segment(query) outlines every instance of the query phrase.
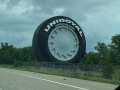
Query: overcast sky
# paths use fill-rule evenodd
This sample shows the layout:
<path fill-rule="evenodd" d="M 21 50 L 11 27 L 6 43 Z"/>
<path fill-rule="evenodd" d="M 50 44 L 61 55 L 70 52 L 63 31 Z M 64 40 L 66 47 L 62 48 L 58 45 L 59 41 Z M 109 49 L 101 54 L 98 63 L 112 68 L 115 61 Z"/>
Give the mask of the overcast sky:
<path fill-rule="evenodd" d="M 36 28 L 41 22 L 51 17 L 58 15 L 62 15 L 67 16 L 73 19 L 80 25 L 84 32 L 86 37 L 87 47 L 87 51 L 93 50 L 95 48 L 93 47 L 97 45 L 97 42 L 104 42 L 107 44 L 111 42 L 111 36 L 115 35 L 116 34 L 120 34 L 120 0 L 0 0 L 0 43 L 3 42 L 8 42 L 8 43 L 13 45 L 16 47 L 20 47 L 31 46 L 32 42 L 32 38 Z"/>

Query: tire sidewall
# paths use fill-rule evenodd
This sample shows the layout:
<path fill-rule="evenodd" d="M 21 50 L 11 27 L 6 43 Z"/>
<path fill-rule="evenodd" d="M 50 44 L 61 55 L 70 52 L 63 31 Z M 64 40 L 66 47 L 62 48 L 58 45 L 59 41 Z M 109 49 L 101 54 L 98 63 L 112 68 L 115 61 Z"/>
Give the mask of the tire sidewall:
<path fill-rule="evenodd" d="M 85 38 L 84 33 L 82 33 L 82 37 L 79 32 L 72 24 L 68 24 L 67 22 L 67 24 L 75 28 L 73 31 L 75 32 L 78 38 L 79 42 L 79 48 L 77 54 L 71 59 L 67 61 L 63 61 L 59 60 L 52 55 L 49 49 L 48 44 L 48 39 L 51 32 L 54 28 L 57 28 L 54 26 L 61 23 L 58 23 L 50 27 L 52 28 L 48 29 L 50 30 L 46 32 L 45 29 L 47 26 L 48 25 L 52 22 L 58 19 L 65 19 L 69 20 L 73 22 L 78 26 L 79 26 L 80 30 L 81 31 L 83 32 L 80 26 L 73 20 L 67 17 L 63 16 L 57 16 L 53 17 L 49 19 L 48 19 L 45 21 L 40 25 L 38 27 L 35 33 L 38 33 L 34 35 L 33 45 L 35 49 L 36 46 L 36 51 L 33 53 L 37 54 L 35 55 L 39 61 L 41 61 L 40 59 L 42 58 L 42 61 L 47 61 L 52 62 L 50 61 L 57 62 L 65 62 L 63 63 L 71 62 L 69 63 L 73 62 L 77 63 L 78 62 L 82 59 L 80 58 L 84 56 L 86 42 L 85 44 Z M 65 22 L 63 22 L 65 23 L 61 22 L 62 24 L 66 24 Z M 35 42 L 35 46 L 34 44 Z"/>
<path fill-rule="evenodd" d="M 81 37 L 79 32 L 72 24 L 64 23 L 66 22 L 61 22 L 61 23 L 62 24 L 64 24 L 62 25 L 67 24 L 73 27 L 75 29 L 73 31 L 75 32 L 78 38 L 79 42 L 79 47 L 76 55 L 71 59 L 67 61 L 63 61 L 59 60 L 52 55 L 49 49 L 48 45 L 48 41 L 49 36 L 53 29 L 56 28 L 56 25 L 61 24 L 58 23 L 52 26 L 51 27 L 48 32 L 47 31 L 44 35 L 45 37 L 43 38 L 47 39 L 47 40 L 43 40 L 45 41 L 44 44 L 46 48 L 45 51 L 47 53 L 43 53 L 47 55 L 45 56 L 50 57 L 47 59 L 51 59 L 48 61 L 62 62 L 76 62 L 80 61 L 76 59 L 81 59 L 81 54 L 80 54 L 82 49 L 81 46 L 82 48 L 82 44 L 81 40 L 82 42 L 82 37 Z M 43 27 L 43 28 L 47 28 L 45 27 L 50 24 L 52 22 L 58 19 L 65 19 L 69 20 L 73 22 L 77 25 L 78 25 L 75 21 L 69 18 L 61 16 L 56 16 L 58 17 L 54 17 L 46 21 L 46 22 Z"/>

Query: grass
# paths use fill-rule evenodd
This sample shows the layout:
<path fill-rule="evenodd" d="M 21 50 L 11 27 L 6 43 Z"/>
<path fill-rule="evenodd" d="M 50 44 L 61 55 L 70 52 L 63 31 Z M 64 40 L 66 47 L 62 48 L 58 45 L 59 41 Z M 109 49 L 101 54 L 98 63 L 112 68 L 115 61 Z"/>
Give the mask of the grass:
<path fill-rule="evenodd" d="M 40 67 L 30 66 L 23 66 L 15 67 L 12 65 L 0 65 L 0 67 L 7 68 L 15 69 L 20 70 L 29 71 L 34 72 L 47 74 L 54 75 L 62 76 L 67 77 L 81 79 L 85 80 L 89 80 L 93 81 L 106 83 L 120 85 L 120 80 L 118 79 L 113 79 L 115 78 L 111 79 L 107 79 L 103 78 L 103 75 L 99 73 L 94 73 L 89 71 L 89 72 L 82 71 L 78 70 L 74 71 L 75 70 L 68 70 L 64 69 L 63 71 L 63 69 L 49 68 Z M 117 73 L 112 74 L 114 75 Z M 118 71 L 117 72 L 118 74 Z"/>

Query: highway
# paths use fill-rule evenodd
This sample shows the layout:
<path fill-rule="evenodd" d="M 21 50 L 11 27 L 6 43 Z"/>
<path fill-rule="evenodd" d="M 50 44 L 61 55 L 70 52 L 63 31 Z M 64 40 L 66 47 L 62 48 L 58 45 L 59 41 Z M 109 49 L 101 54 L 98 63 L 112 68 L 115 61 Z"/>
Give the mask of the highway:
<path fill-rule="evenodd" d="M 0 90 L 113 90 L 118 86 L 116 85 L 108 84 L 96 82 L 85 80 L 70 78 L 59 76 L 43 74 L 33 72 L 17 70 L 2 68 L 0 68 Z"/>

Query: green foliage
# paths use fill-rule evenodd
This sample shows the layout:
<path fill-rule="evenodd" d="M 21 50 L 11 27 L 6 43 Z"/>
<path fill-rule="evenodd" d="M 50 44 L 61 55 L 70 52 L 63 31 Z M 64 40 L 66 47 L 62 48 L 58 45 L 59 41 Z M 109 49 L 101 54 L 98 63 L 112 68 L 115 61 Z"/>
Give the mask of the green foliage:
<path fill-rule="evenodd" d="M 110 59 L 113 64 L 117 64 L 120 65 L 120 34 L 113 36 L 112 39 L 112 43 L 110 45 L 111 50 L 110 55 Z"/>
<path fill-rule="evenodd" d="M 111 39 L 112 41 L 110 45 L 107 45 L 103 42 L 98 42 L 97 46 L 95 46 L 95 48 L 96 52 L 92 52 L 94 51 L 86 53 L 85 56 L 83 63 L 88 64 L 97 64 L 108 65 L 109 64 L 120 65 L 120 34 L 117 35 L 111 37 L 113 38 Z"/>
<path fill-rule="evenodd" d="M 86 54 L 84 62 L 86 64 L 98 64 L 100 60 L 99 53 L 91 52 L 90 52 Z"/>
<path fill-rule="evenodd" d="M 33 61 L 34 63 L 34 59 L 32 53 L 32 47 L 17 48 L 16 49 L 13 45 L 9 45 L 8 43 L 1 43 L 0 50 L 0 64 L 9 64 L 17 66 L 18 65 L 22 63 L 23 62 L 28 62 Z"/>
<path fill-rule="evenodd" d="M 110 63 L 109 60 L 109 50 L 108 46 L 104 43 L 102 42 L 98 42 L 98 45 L 94 48 L 98 51 L 99 57 L 100 59 L 99 64 L 106 64 Z"/>
<path fill-rule="evenodd" d="M 14 67 L 17 67 L 22 66 L 22 61 L 15 60 L 13 64 Z"/>
<path fill-rule="evenodd" d="M 99 53 L 104 55 L 106 52 L 107 52 L 108 48 L 106 44 L 102 42 L 98 42 L 98 44 L 95 48 Z"/>
<path fill-rule="evenodd" d="M 3 44 L 5 43 L 1 43 L 0 54 L 0 63 L 3 64 L 13 64 L 14 60 L 13 61 L 14 57 L 14 54 L 16 49 L 11 45 L 8 45 L 8 43 Z"/>
<path fill-rule="evenodd" d="M 86 53 L 83 61 L 82 62 L 82 63 L 89 64 L 98 64 L 107 65 L 109 64 L 120 65 L 120 34 L 116 35 L 111 37 L 113 38 L 111 39 L 112 41 L 110 45 L 107 45 L 103 42 L 98 42 L 97 46 L 95 46 L 96 53 L 95 51 L 94 51 Z M 12 45 L 10 45 L 7 43 L 1 43 L 0 48 L 0 64 L 16 64 L 20 62 L 34 62 L 35 60 L 32 54 L 32 47 L 16 48 Z"/>
<path fill-rule="evenodd" d="M 120 65 L 119 67 L 115 66 L 112 76 L 114 80 L 119 80 L 120 82 Z"/>
<path fill-rule="evenodd" d="M 113 70 L 112 65 L 106 65 L 104 69 L 103 70 L 103 76 L 108 79 L 111 79 L 112 78 Z"/>

